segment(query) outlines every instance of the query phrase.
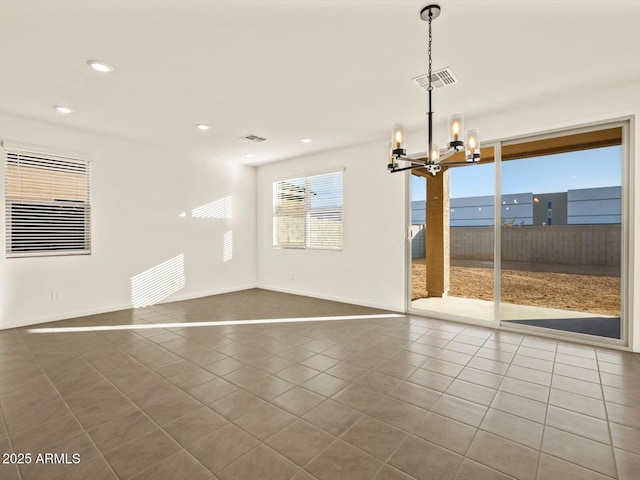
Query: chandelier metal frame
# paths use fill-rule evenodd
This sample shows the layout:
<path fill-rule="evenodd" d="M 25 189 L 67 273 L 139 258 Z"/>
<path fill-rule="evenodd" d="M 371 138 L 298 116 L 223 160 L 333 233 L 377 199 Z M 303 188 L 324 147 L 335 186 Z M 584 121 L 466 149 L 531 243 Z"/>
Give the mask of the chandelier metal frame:
<path fill-rule="evenodd" d="M 477 129 L 470 130 L 465 132 L 466 142 L 460 139 L 463 123 L 462 114 L 457 113 L 449 116 L 449 140 L 446 149 L 440 150 L 433 142 L 433 121 L 432 94 L 433 90 L 432 79 L 432 22 L 441 14 L 441 7 L 436 4 L 429 4 L 421 9 L 420 18 L 428 23 L 428 112 L 427 116 L 428 144 L 427 158 L 424 160 L 424 153 L 408 155 L 405 148 L 406 132 L 401 125 L 397 124 L 393 126 L 392 140 L 388 146 L 389 157 L 388 170 L 392 173 L 423 168 L 433 175 L 441 171 L 443 165 L 447 166 L 473 164 L 480 161 L 480 150 L 479 133 Z M 463 150 L 466 150 L 465 161 L 461 162 L 449 162 L 441 165 L 442 161 Z M 400 167 L 398 161 L 409 162 L 410 166 Z"/>

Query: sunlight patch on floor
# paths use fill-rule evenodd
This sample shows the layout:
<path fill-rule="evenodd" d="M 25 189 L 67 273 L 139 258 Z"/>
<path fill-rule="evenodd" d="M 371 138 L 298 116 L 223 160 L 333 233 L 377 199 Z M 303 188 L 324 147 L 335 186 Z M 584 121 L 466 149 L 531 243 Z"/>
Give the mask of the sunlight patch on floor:
<path fill-rule="evenodd" d="M 97 331 L 136 330 L 198 327 L 219 326 L 248 325 L 282 323 L 295 323 L 312 322 L 335 321 L 389 318 L 405 318 L 405 315 L 397 314 L 374 314 L 370 315 L 355 315 L 320 317 L 309 317 L 287 318 L 235 320 L 229 321 L 186 322 L 151 324 L 111 325 L 97 326 L 75 327 L 57 327 L 33 328 L 26 330 L 30 333 L 64 333 Z"/>

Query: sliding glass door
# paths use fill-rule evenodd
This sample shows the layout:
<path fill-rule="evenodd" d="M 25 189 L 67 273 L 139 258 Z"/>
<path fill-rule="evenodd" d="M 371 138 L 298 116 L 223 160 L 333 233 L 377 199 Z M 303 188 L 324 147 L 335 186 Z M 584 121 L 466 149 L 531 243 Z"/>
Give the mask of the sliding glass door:
<path fill-rule="evenodd" d="M 446 168 L 435 176 L 426 172 L 416 171 L 411 177 L 411 298 L 410 309 L 419 312 L 437 313 L 455 318 L 474 318 L 484 322 L 493 322 L 495 317 L 494 292 L 495 179 L 494 147 L 484 147 L 480 164 L 459 165 Z"/>
<path fill-rule="evenodd" d="M 504 326 L 534 328 L 539 331 L 579 334 L 621 340 L 621 280 L 623 244 L 623 166 L 622 127 L 549 138 L 511 145 L 511 156 L 507 146 L 501 167 L 501 293 L 500 316 Z"/>
<path fill-rule="evenodd" d="M 419 171 L 411 175 L 410 312 L 507 328 L 619 344 L 625 341 L 624 305 L 626 238 L 626 187 L 625 183 L 627 123 L 622 123 L 502 143 L 482 150 L 482 162 L 477 165 L 448 167 L 435 177 Z"/>

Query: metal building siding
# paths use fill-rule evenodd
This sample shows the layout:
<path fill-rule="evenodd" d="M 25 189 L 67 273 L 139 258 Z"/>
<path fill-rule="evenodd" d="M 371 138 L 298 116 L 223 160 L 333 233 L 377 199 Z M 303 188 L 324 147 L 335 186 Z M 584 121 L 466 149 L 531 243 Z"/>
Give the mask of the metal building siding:
<path fill-rule="evenodd" d="M 568 213 L 568 224 L 572 225 L 589 224 L 614 224 L 621 223 L 622 205 L 622 194 L 621 187 L 602 187 L 598 188 L 571 190 L 568 191 L 567 211 Z"/>

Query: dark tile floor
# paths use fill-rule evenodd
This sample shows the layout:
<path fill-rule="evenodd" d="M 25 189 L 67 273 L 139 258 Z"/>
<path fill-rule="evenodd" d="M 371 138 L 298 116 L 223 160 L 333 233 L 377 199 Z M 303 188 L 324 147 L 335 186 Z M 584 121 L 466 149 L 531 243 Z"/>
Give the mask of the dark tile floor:
<path fill-rule="evenodd" d="M 373 309 L 259 290 L 248 291 L 39 325 L 53 330 L 41 334 L 28 328 L 0 331 L 0 453 L 31 453 L 31 464 L 11 465 L 16 458 L 6 455 L 0 469 L 0 479 L 74 480 L 143 479 L 298 480 L 525 479 L 636 479 L 640 477 L 640 360 L 638 355 L 411 316 L 367 317 L 347 320 L 237 325 L 197 325 L 202 322 L 278 318 L 383 314 Z M 38 463 L 38 453 L 69 454 L 68 463 Z M 72 454 L 80 454 L 80 463 L 73 465 Z"/>

